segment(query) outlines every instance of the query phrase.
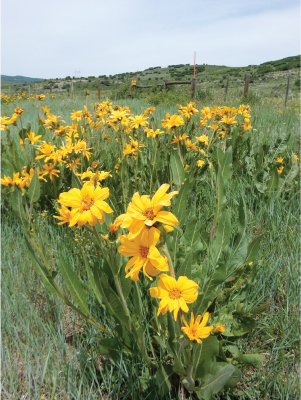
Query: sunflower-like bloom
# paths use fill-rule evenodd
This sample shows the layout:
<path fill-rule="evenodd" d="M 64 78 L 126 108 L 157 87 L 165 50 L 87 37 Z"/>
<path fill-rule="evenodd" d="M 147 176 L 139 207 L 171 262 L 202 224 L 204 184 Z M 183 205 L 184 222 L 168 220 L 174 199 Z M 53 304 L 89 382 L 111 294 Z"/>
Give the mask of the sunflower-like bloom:
<path fill-rule="evenodd" d="M 166 259 L 161 255 L 156 247 L 155 247 L 160 237 L 160 233 L 156 228 L 144 229 L 141 234 L 133 240 L 130 240 L 126 235 L 120 236 L 119 240 L 123 244 L 118 248 L 118 252 L 126 257 L 132 257 L 127 264 L 125 269 L 126 273 L 126 278 L 130 276 L 132 280 L 137 281 L 139 280 L 139 272 L 142 268 L 144 274 L 150 279 L 153 279 L 148 275 L 157 275 L 163 271 L 168 271 L 168 267 Z"/>
<path fill-rule="evenodd" d="M 138 129 L 141 125 L 141 127 L 145 127 L 148 123 L 147 121 L 147 117 L 143 114 L 141 115 L 140 115 L 128 118 L 131 120 L 130 127 L 133 129 Z"/>
<path fill-rule="evenodd" d="M 91 226 L 95 226 L 98 220 L 102 225 L 104 221 L 104 212 L 109 213 L 113 212 L 110 206 L 104 201 L 109 195 L 109 189 L 105 188 L 101 189 L 100 187 L 93 188 L 95 187 L 88 182 L 86 182 L 81 190 L 74 188 L 67 192 L 60 194 L 59 201 L 61 204 L 72 208 L 71 213 L 71 219 L 69 227 L 73 227 L 76 223 L 78 226 L 85 225 L 88 221 Z"/>
<path fill-rule="evenodd" d="M 161 299 L 159 306 L 157 315 L 159 315 L 161 312 L 163 316 L 168 310 L 174 313 L 174 320 L 176 321 L 179 309 L 185 312 L 189 311 L 187 304 L 191 304 L 197 299 L 198 293 L 197 288 L 199 287 L 196 283 L 184 276 L 180 276 L 177 281 L 173 278 L 165 274 L 161 274 L 158 283 L 158 287 L 150 288 L 150 296 Z"/>
<path fill-rule="evenodd" d="M 278 163 L 282 164 L 281 163 L 283 162 L 284 158 L 282 157 L 278 157 L 275 162 Z"/>
<path fill-rule="evenodd" d="M 151 227 L 157 222 L 159 222 L 170 227 L 178 225 L 179 223 L 176 217 L 171 212 L 165 211 L 161 211 L 162 207 L 171 205 L 170 199 L 179 192 L 175 191 L 168 194 L 166 193 L 169 188 L 170 184 L 163 184 L 155 193 L 152 199 L 147 195 L 140 196 L 137 191 L 133 196 L 132 201 L 129 205 L 126 214 L 123 214 L 118 217 L 115 222 L 123 228 L 127 228 L 130 232 L 130 238 L 133 238 L 139 234 L 144 227 Z"/>
<path fill-rule="evenodd" d="M 202 343 L 201 339 L 207 338 L 210 334 L 210 333 L 213 329 L 213 326 L 211 326 L 205 327 L 206 324 L 209 318 L 209 312 L 206 312 L 201 323 L 200 322 L 202 318 L 199 314 L 195 321 L 194 320 L 194 315 L 191 311 L 190 327 L 185 320 L 183 315 L 182 314 L 182 319 L 185 325 L 186 326 L 181 328 L 182 331 L 187 334 L 187 335 L 191 341 L 195 340 L 199 343 Z"/>
<path fill-rule="evenodd" d="M 63 205 L 62 208 L 63 209 L 58 209 L 60 216 L 55 216 L 53 217 L 62 221 L 63 222 L 59 222 L 58 225 L 61 225 L 65 223 L 70 223 L 71 219 L 71 213 L 69 209 Z"/>
<path fill-rule="evenodd" d="M 218 324 L 220 325 L 216 325 L 214 329 L 214 332 L 221 332 L 221 333 L 225 332 L 225 325 L 223 324 Z"/>
<path fill-rule="evenodd" d="M 45 99 L 45 95 L 43 94 L 39 94 L 41 95 L 37 95 L 36 98 L 37 100 L 42 101 Z"/>

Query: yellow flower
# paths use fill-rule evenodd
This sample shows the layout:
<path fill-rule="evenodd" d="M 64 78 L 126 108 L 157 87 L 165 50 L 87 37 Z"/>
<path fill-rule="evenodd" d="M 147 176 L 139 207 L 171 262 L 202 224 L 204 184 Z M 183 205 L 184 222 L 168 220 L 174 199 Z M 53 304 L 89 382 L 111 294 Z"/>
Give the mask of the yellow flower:
<path fill-rule="evenodd" d="M 119 241 L 123 244 L 118 248 L 118 252 L 126 257 L 132 257 L 127 264 L 125 270 L 126 274 L 126 278 L 130 276 L 132 280 L 137 281 L 139 280 L 139 271 L 142 269 L 145 275 L 152 280 L 152 278 L 148 275 L 157 275 L 162 271 L 168 271 L 168 266 L 165 258 L 161 256 L 157 248 L 155 247 L 160 237 L 160 233 L 156 228 L 152 227 L 152 228 L 143 230 L 142 233 L 133 240 L 131 240 L 125 235 L 120 235 Z"/>
<path fill-rule="evenodd" d="M 56 169 L 54 169 L 56 165 L 56 163 L 51 163 L 49 164 L 50 165 L 46 164 L 42 167 L 45 169 L 45 172 L 43 172 L 43 175 L 45 175 L 49 174 L 51 182 L 53 180 L 53 176 L 59 177 L 58 173 L 60 173 L 60 170 Z"/>
<path fill-rule="evenodd" d="M 30 144 L 34 144 L 38 142 L 42 142 L 38 139 L 43 136 L 41 135 L 35 136 L 35 133 L 30 130 L 30 132 L 28 136 L 25 140 L 28 140 L 32 143 Z"/>
<path fill-rule="evenodd" d="M 63 222 L 59 222 L 58 225 L 61 225 L 65 223 L 70 223 L 71 219 L 70 210 L 66 207 L 63 204 L 62 209 L 58 209 L 60 216 L 54 216 L 54 218 L 56 218 L 62 221 Z"/>
<path fill-rule="evenodd" d="M 198 160 L 197 163 L 198 166 L 201 167 L 205 164 L 205 161 L 201 160 Z"/>
<path fill-rule="evenodd" d="M 285 158 L 279 157 L 275 160 L 275 162 L 280 163 L 282 163 L 284 159 Z"/>
<path fill-rule="evenodd" d="M 167 211 L 161 211 L 162 207 L 171 205 L 170 199 L 179 192 L 175 191 L 167 194 L 166 193 L 169 188 L 170 184 L 163 184 L 157 191 L 151 200 L 149 195 L 144 195 L 140 197 L 139 193 L 137 192 L 133 195 L 132 202 L 128 205 L 127 213 L 119 216 L 116 220 L 122 228 L 128 228 L 131 234 L 131 238 L 137 236 L 144 227 L 152 227 L 156 222 L 160 222 L 165 225 L 175 226 L 179 223 L 176 217 L 171 213 Z"/>
<path fill-rule="evenodd" d="M 37 95 L 36 98 L 37 100 L 42 101 L 45 99 L 45 95 L 43 94 L 39 95 Z"/>
<path fill-rule="evenodd" d="M 223 324 L 218 324 L 220 325 L 216 325 L 214 329 L 215 332 L 221 332 L 221 333 L 225 332 L 225 325 Z"/>
<path fill-rule="evenodd" d="M 148 113 L 152 114 L 151 113 L 156 111 L 156 108 L 154 107 L 150 107 L 146 109 L 143 113 L 144 114 L 150 114 Z"/>
<path fill-rule="evenodd" d="M 45 157 L 46 157 L 46 162 L 48 159 L 52 154 L 55 148 L 56 147 L 52 145 L 50 141 L 49 143 L 45 142 L 44 141 L 42 146 L 39 146 L 38 150 L 40 155 L 35 158 L 37 159 L 41 159 Z"/>
<path fill-rule="evenodd" d="M 61 204 L 72 208 L 71 213 L 71 219 L 69 227 L 73 227 L 76 223 L 78 226 L 85 225 L 88 221 L 91 226 L 95 226 L 98 220 L 102 225 L 104 221 L 104 212 L 109 213 L 113 212 L 110 206 L 104 201 L 109 195 L 109 188 L 101 188 L 97 186 L 96 188 L 88 182 L 86 182 L 81 190 L 74 188 L 69 191 L 60 194 L 59 201 Z"/>
<path fill-rule="evenodd" d="M 294 158 L 296 162 L 296 164 L 299 160 L 298 156 L 294 153 Z"/>
<path fill-rule="evenodd" d="M 167 132 L 170 133 L 170 129 L 171 129 L 184 125 L 184 120 L 182 116 L 179 116 L 175 114 L 170 117 L 168 112 L 168 114 L 166 114 L 166 119 L 164 120 L 162 120 L 162 127 L 163 127 L 167 128 Z"/>
<path fill-rule="evenodd" d="M 222 122 L 228 125 L 235 124 L 238 122 L 236 121 L 235 120 L 235 116 L 231 118 L 229 118 L 229 117 L 225 115 L 221 120 L 221 122 Z"/>
<path fill-rule="evenodd" d="M 185 312 L 189 311 L 187 304 L 192 304 L 196 300 L 198 295 L 197 288 L 199 287 L 196 283 L 184 276 L 179 277 L 178 281 L 171 277 L 166 274 L 161 274 L 158 283 L 158 287 L 154 287 L 149 289 L 152 297 L 161 299 L 159 306 L 157 315 L 159 315 L 161 312 L 163 316 L 168 310 L 174 313 L 174 320 L 176 320 L 179 309 Z"/>
<path fill-rule="evenodd" d="M 186 164 L 184 169 L 187 170 L 189 167 L 190 166 Z"/>
<path fill-rule="evenodd" d="M 15 114 L 20 115 L 24 113 L 24 110 L 19 107 L 18 107 L 14 110 Z"/>
<path fill-rule="evenodd" d="M 80 121 L 82 117 L 82 111 L 76 111 L 74 109 L 72 114 L 71 112 L 71 120 L 73 120 Z"/>
<path fill-rule="evenodd" d="M 208 136 L 206 135 L 201 135 L 200 137 L 196 137 L 196 140 L 201 143 L 204 143 L 206 147 L 207 145 L 208 147 Z"/>
<path fill-rule="evenodd" d="M 281 175 L 283 171 L 284 167 L 285 166 L 281 166 L 277 171 L 279 175 Z"/>
<path fill-rule="evenodd" d="M 130 128 L 133 129 L 137 129 L 141 126 L 144 127 L 148 124 L 146 116 L 142 114 L 142 115 L 128 118 L 133 121 L 130 124 Z"/>
<path fill-rule="evenodd" d="M 182 314 L 182 319 L 185 325 L 186 326 L 181 328 L 182 331 L 187 334 L 187 335 L 191 341 L 195 340 L 199 343 L 202 343 L 201 339 L 207 338 L 210 334 L 210 333 L 213 329 L 213 326 L 211 326 L 205 327 L 206 324 L 209 318 L 209 312 L 206 312 L 201 323 L 200 322 L 202 318 L 199 314 L 195 321 L 194 320 L 194 315 L 191 311 L 190 327 L 185 320 L 183 315 Z"/>

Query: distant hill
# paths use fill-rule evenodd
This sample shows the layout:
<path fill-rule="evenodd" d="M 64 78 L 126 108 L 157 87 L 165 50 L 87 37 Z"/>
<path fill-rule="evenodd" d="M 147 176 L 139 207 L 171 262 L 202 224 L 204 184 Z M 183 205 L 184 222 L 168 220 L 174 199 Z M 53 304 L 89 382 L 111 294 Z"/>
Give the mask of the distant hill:
<path fill-rule="evenodd" d="M 1 75 L 1 81 L 4 82 L 9 82 L 15 84 L 28 83 L 35 82 L 39 82 L 44 81 L 44 79 L 38 78 L 33 78 L 22 76 L 15 76 Z"/>

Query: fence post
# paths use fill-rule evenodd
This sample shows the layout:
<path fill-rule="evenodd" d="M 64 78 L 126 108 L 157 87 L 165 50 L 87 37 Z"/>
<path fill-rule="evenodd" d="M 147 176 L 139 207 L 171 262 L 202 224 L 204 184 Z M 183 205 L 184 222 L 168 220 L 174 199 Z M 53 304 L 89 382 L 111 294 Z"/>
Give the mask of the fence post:
<path fill-rule="evenodd" d="M 100 80 L 98 77 L 98 101 L 100 101 Z"/>
<path fill-rule="evenodd" d="M 285 103 L 285 112 L 286 110 L 288 97 L 289 91 L 289 87 L 291 74 L 291 70 L 289 70 L 288 77 L 286 92 Z"/>
<path fill-rule="evenodd" d="M 193 99 L 195 96 L 196 84 L 196 80 L 195 78 L 191 80 L 191 98 Z"/>
<path fill-rule="evenodd" d="M 226 102 L 227 93 L 228 89 L 229 79 L 229 73 L 227 76 L 226 86 L 225 91 L 225 95 L 224 102 Z"/>
<path fill-rule="evenodd" d="M 246 75 L 245 81 L 244 92 L 244 97 L 247 98 L 248 91 L 250 79 L 250 75 Z"/>
<path fill-rule="evenodd" d="M 165 91 L 167 87 L 166 82 L 168 81 L 164 80 L 163 81 L 163 88 Z"/>

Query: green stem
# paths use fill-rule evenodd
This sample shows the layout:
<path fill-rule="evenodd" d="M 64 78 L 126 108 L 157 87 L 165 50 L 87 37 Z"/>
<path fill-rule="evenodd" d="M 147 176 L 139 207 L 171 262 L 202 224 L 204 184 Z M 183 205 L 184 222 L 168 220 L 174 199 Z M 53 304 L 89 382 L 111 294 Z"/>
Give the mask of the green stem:
<path fill-rule="evenodd" d="M 151 196 L 152 183 L 153 175 L 155 167 L 156 157 L 158 144 L 158 140 L 156 137 L 155 141 L 156 140 L 155 152 L 154 159 L 153 167 L 150 180 L 150 190 L 149 192 Z"/>
<path fill-rule="evenodd" d="M 176 279 L 175 274 L 175 273 L 173 265 L 169 251 L 166 243 L 165 242 L 163 249 L 164 254 L 166 255 L 168 260 L 169 272 L 172 278 Z"/>

